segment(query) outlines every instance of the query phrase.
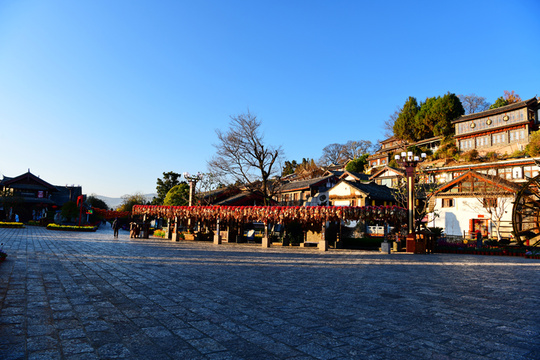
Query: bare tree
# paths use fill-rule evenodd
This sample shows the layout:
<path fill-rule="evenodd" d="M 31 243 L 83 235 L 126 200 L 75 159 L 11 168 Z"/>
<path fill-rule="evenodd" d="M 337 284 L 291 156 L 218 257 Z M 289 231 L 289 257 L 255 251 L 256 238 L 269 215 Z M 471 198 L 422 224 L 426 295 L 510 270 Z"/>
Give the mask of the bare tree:
<path fill-rule="evenodd" d="M 278 160 L 283 154 L 281 147 L 276 147 L 264 144 L 263 137 L 260 131 L 261 121 L 249 112 L 230 117 L 229 129 L 225 132 L 219 129 L 215 130 L 220 143 L 214 145 L 217 151 L 216 155 L 208 162 L 209 169 L 223 177 L 230 177 L 238 183 L 242 183 L 252 191 L 261 193 L 264 199 L 264 203 L 267 205 L 272 196 L 272 188 L 269 183 L 271 177 L 279 172 Z"/>
<path fill-rule="evenodd" d="M 502 239 L 500 229 L 503 216 L 511 207 L 515 197 L 516 189 L 516 185 L 507 181 L 499 176 L 491 175 L 481 175 L 484 181 L 475 180 L 472 185 L 473 186 L 472 193 L 477 202 L 475 205 L 468 205 L 474 210 L 478 211 L 482 209 L 489 214 L 492 222 L 495 225 L 498 241 Z"/>
<path fill-rule="evenodd" d="M 336 143 L 330 144 L 323 148 L 323 154 L 319 161 L 322 166 L 327 166 L 331 164 L 340 164 L 348 160 L 356 159 L 365 154 L 371 152 L 374 147 L 371 141 L 363 140 L 357 141 L 349 141 L 345 144 L 340 144 Z"/>
<path fill-rule="evenodd" d="M 485 100 L 487 99 L 477 95 L 473 93 L 469 95 L 458 95 L 466 114 L 470 114 L 484 111 L 489 109 L 491 104 Z"/>
<path fill-rule="evenodd" d="M 325 166 L 333 164 L 338 164 L 346 160 L 343 151 L 343 144 L 333 143 L 323 148 L 323 154 L 320 160 L 321 165 Z"/>
<path fill-rule="evenodd" d="M 357 141 L 349 141 L 342 146 L 342 153 L 344 158 L 353 160 L 358 158 L 363 155 L 371 153 L 372 149 L 373 149 L 373 145 L 371 141 L 365 140 L 361 140 Z"/>
<path fill-rule="evenodd" d="M 395 135 L 394 134 L 394 126 L 395 122 L 402 110 L 402 108 L 398 106 L 394 112 L 394 113 L 390 115 L 388 119 L 384 121 L 383 126 L 383 134 L 386 138 L 390 138 Z"/>
<path fill-rule="evenodd" d="M 215 199 L 217 193 L 216 190 L 221 189 L 227 187 L 220 181 L 220 177 L 215 173 L 211 171 L 203 174 L 197 184 L 199 190 L 197 194 L 197 199 L 201 204 L 206 205 L 211 205 Z"/>
<path fill-rule="evenodd" d="M 418 167 L 415 173 L 415 182 L 414 191 L 416 200 L 415 209 L 415 230 L 426 226 L 422 223 L 423 219 L 432 212 L 434 216 L 438 216 L 434 209 L 434 203 L 433 203 L 435 192 L 439 186 L 435 181 L 432 173 L 424 168 Z M 408 207 L 408 192 L 407 179 L 401 176 L 399 185 L 395 189 L 394 195 L 399 206 L 406 208 Z"/>

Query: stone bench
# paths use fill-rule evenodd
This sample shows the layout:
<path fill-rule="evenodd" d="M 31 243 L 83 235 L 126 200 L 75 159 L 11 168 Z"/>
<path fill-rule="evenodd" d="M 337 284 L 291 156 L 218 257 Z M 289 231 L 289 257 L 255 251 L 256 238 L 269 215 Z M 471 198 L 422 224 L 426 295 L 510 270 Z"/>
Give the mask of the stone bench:
<path fill-rule="evenodd" d="M 300 247 L 317 247 L 319 243 L 318 242 L 314 242 L 310 241 L 308 242 L 300 243 Z"/>

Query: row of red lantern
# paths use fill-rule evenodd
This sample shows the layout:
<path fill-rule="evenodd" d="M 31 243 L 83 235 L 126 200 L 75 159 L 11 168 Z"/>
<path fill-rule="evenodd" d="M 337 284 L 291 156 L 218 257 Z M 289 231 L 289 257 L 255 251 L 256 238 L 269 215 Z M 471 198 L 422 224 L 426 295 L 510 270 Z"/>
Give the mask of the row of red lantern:
<path fill-rule="evenodd" d="M 407 221 L 407 213 L 405 209 L 395 206 L 336 207 L 310 206 L 306 207 L 300 206 L 296 207 L 280 206 L 168 206 L 143 205 L 134 205 L 133 210 L 133 215 L 145 215 L 170 219 L 177 218 L 181 220 L 191 219 L 197 221 L 215 221 L 219 218 L 222 222 L 233 220 L 243 222 L 286 223 L 295 221 L 305 223 L 319 223 L 323 221 L 359 221 L 379 221 L 394 224 Z"/>
<path fill-rule="evenodd" d="M 128 211 L 120 211 L 106 210 L 98 208 L 92 208 L 93 212 L 93 213 L 106 219 L 109 220 L 117 218 L 122 218 L 129 217 L 132 213 Z"/>

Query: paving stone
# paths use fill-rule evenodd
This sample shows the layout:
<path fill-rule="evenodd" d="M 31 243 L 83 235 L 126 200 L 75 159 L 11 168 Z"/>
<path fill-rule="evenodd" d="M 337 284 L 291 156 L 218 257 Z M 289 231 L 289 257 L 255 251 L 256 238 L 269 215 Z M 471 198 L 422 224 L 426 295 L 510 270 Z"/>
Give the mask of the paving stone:
<path fill-rule="evenodd" d="M 45 350 L 53 349 L 58 347 L 58 341 L 55 337 L 47 336 L 35 336 L 27 338 L 26 346 L 26 350 L 30 352 L 35 352 Z"/>
<path fill-rule="evenodd" d="M 59 233 L 36 227 L 22 229 L 0 229 L 0 237 L 9 256 L 0 266 L 0 358 L 35 359 L 286 359 L 535 359 L 539 359 L 540 277 L 534 276 L 540 269 L 540 263 L 534 259 L 443 254 L 426 256 L 407 254 L 382 255 L 378 253 L 332 249 L 324 253 L 315 250 L 288 248 L 263 249 L 259 246 L 186 241 L 175 242 L 159 239 L 131 239 L 125 232 L 115 241 L 109 228 L 92 233 Z"/>

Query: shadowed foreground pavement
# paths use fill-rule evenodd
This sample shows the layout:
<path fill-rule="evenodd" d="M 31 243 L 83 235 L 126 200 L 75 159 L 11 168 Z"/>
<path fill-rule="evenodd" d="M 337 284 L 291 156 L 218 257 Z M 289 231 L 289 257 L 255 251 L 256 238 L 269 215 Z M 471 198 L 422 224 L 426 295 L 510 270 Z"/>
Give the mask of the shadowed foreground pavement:
<path fill-rule="evenodd" d="M 0 229 L 0 239 L 9 255 L 7 260 L 0 264 L 0 359 L 359 359 L 540 359 L 540 261 L 526 258 L 443 254 L 437 255 L 383 254 L 340 250 L 323 253 L 317 250 L 290 248 L 263 249 L 258 246 L 153 240 L 130 239 L 125 231 L 115 240 L 109 227 L 94 233 L 57 232 L 35 227 L 21 229 Z"/>

